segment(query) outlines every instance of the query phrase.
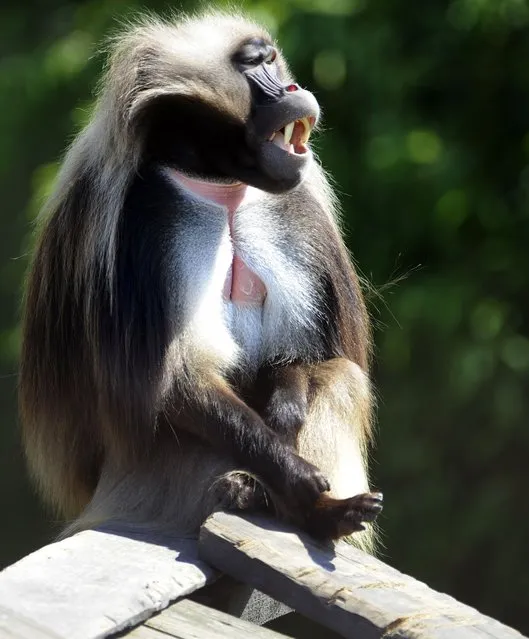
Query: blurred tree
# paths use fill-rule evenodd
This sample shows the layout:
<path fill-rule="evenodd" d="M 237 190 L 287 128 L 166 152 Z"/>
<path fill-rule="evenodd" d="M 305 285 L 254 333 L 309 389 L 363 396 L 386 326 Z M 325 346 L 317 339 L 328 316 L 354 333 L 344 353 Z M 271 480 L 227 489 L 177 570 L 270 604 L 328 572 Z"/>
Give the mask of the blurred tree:
<path fill-rule="evenodd" d="M 384 556 L 397 567 L 519 628 L 529 630 L 526 609 L 529 518 L 523 514 L 529 471 L 526 461 L 529 447 L 529 160 L 529 6 L 526 0 L 378 0 L 249 0 L 244 6 L 276 33 L 301 82 L 313 88 L 325 111 L 325 128 L 317 144 L 322 160 L 339 184 L 349 245 L 370 283 L 372 310 L 377 327 L 375 376 L 380 398 L 379 443 L 376 452 L 375 483 L 386 492 L 387 508 L 382 522 L 385 544 Z M 0 9 L 0 181 L 2 192 L 0 251 L 0 407 L 5 418 L 0 435 L 0 506 L 2 514 L 0 563 L 7 564 L 50 538 L 54 526 L 38 507 L 26 480 L 16 431 L 15 404 L 18 308 L 32 221 L 49 187 L 65 143 L 86 119 L 102 57 L 96 54 L 103 35 L 141 5 L 131 0 L 35 0 L 31 3 L 3 3 Z M 147 2 L 154 11 L 167 9 L 166 2 Z M 180 4 L 184 10 L 197 6 L 191 1 Z"/>

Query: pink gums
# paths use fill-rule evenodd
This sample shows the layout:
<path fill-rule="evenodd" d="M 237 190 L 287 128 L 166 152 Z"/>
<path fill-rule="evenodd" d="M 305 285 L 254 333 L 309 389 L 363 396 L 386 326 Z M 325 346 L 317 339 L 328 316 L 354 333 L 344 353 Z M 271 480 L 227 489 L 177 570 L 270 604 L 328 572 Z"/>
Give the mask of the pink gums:
<path fill-rule="evenodd" d="M 232 263 L 227 275 L 223 290 L 224 298 L 238 304 L 262 305 L 266 296 L 266 287 L 256 274 L 248 268 L 234 249 Z M 204 198 L 214 202 L 226 208 L 228 212 L 228 219 L 230 235 L 233 238 L 233 224 L 235 215 L 245 196 L 248 186 L 242 183 L 225 185 L 198 180 L 174 171 L 174 176 L 183 187 Z"/>

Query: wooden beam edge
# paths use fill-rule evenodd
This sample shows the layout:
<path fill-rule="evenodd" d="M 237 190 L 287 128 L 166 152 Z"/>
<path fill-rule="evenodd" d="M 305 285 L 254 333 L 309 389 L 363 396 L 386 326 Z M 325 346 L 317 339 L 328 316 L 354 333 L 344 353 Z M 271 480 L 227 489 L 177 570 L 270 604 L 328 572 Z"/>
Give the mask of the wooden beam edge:
<path fill-rule="evenodd" d="M 215 579 L 218 573 L 197 557 L 197 540 L 172 538 L 148 532 L 140 535 L 117 527 L 112 531 L 86 531 L 40 549 L 0 572 L 0 604 L 5 623 L 0 622 L 0 629 L 11 638 L 10 629 L 17 625 L 17 639 L 37 639 L 37 628 L 45 638 L 48 632 L 50 639 L 100 639 L 141 622 L 179 598 L 187 595 Z"/>
<path fill-rule="evenodd" d="M 309 537 L 265 517 L 218 512 L 211 516 L 202 527 L 199 542 L 199 556 L 221 571 L 258 589 L 290 606 L 305 616 L 334 630 L 345 637 L 369 639 L 396 637 L 400 639 L 523 639 L 519 632 L 446 595 L 436 591 L 342 541 L 333 548 L 319 545 Z"/>

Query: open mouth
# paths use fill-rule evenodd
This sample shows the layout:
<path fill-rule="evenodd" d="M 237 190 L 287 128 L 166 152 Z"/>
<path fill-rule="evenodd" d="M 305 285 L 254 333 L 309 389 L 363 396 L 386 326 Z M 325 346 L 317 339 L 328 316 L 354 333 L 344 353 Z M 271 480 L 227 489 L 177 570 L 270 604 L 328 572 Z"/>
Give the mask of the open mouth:
<path fill-rule="evenodd" d="M 290 154 L 303 155 L 308 152 L 308 147 L 306 146 L 315 123 L 315 117 L 311 116 L 305 116 L 289 123 L 273 133 L 267 140 Z"/>

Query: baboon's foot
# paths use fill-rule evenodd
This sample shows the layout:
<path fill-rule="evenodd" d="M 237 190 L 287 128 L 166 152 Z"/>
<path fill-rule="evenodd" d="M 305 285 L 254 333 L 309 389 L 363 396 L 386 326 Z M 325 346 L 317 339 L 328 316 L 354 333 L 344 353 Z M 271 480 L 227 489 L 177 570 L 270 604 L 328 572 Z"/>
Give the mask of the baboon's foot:
<path fill-rule="evenodd" d="M 375 493 L 363 493 L 347 499 L 336 499 L 323 494 L 317 501 L 314 509 L 307 518 L 306 528 L 310 534 L 319 539 L 338 539 L 366 529 L 364 524 L 373 522 L 382 510 L 383 506 L 383 493 Z"/>
<path fill-rule="evenodd" d="M 213 489 L 218 497 L 218 508 L 229 510 L 265 510 L 268 502 L 266 493 L 261 483 L 252 475 L 243 471 L 232 471 L 220 477 L 214 484 Z"/>

